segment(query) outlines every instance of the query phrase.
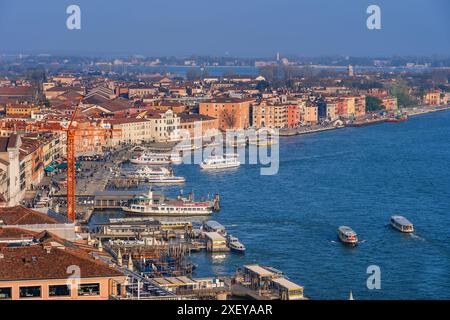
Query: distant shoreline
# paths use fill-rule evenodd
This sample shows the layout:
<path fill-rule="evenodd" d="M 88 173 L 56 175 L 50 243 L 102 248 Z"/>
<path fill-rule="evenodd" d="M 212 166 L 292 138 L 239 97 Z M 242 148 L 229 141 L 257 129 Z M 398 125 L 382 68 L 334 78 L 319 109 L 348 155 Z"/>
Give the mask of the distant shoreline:
<path fill-rule="evenodd" d="M 288 137 L 316 133 L 333 130 L 341 129 L 349 127 L 353 127 L 368 126 L 377 124 L 384 123 L 386 119 L 374 119 L 374 120 L 361 123 L 357 125 L 346 125 L 334 127 L 335 126 L 325 127 L 321 127 L 309 129 L 306 128 L 302 130 L 297 129 L 289 130 L 284 131 L 280 130 L 280 137 Z M 438 108 L 434 108 L 420 107 L 414 108 L 414 110 L 402 109 L 408 116 L 408 117 L 412 117 L 438 112 L 450 110 L 450 105 Z"/>

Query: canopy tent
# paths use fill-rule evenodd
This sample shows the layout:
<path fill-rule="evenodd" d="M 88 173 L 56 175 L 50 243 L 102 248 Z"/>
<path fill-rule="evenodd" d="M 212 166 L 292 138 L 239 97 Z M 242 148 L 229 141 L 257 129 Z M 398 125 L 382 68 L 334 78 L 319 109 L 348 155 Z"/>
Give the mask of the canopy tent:
<path fill-rule="evenodd" d="M 64 162 L 62 163 L 57 166 L 59 170 L 60 169 L 67 169 L 67 162 Z M 81 163 L 80 162 L 76 162 L 75 167 L 76 165 L 76 169 L 77 168 L 81 167 Z"/>
<path fill-rule="evenodd" d="M 56 170 L 56 168 L 50 165 L 46 167 L 45 166 L 44 171 L 48 172 L 52 172 Z"/>

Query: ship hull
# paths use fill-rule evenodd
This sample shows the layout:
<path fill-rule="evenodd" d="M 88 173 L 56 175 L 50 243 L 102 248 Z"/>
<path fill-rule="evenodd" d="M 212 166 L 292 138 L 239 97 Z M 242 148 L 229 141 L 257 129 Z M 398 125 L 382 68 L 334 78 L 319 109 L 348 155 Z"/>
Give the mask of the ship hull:
<path fill-rule="evenodd" d="M 164 216 L 166 217 L 173 216 L 181 217 L 192 216 L 208 216 L 212 214 L 212 210 L 185 212 L 181 212 L 174 210 L 165 210 L 164 212 L 159 210 L 146 210 L 142 211 L 128 208 L 129 207 L 122 207 L 122 211 L 127 214 L 140 215 Z"/>

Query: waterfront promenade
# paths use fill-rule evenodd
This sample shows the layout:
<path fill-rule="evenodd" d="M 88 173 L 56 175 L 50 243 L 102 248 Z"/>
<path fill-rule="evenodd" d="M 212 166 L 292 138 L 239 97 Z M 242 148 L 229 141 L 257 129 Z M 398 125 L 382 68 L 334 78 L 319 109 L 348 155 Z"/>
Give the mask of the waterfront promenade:
<path fill-rule="evenodd" d="M 388 118 L 386 117 L 369 115 L 364 118 L 363 119 L 346 124 L 338 125 L 332 123 L 325 125 L 317 125 L 288 129 L 280 129 L 280 136 L 284 137 L 307 134 L 316 133 L 325 131 L 341 129 L 347 126 L 356 126 L 354 127 L 364 126 L 382 123 Z M 400 110 L 403 112 L 409 117 L 417 116 L 430 113 L 444 111 L 450 109 L 450 105 L 445 106 L 437 107 L 427 107 L 423 106 L 414 108 L 405 108 Z"/>

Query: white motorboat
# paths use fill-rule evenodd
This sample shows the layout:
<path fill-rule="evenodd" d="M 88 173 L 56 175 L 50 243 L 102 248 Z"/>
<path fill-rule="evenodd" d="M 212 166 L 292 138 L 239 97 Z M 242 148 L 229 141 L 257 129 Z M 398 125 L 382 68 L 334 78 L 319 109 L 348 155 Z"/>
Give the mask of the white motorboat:
<path fill-rule="evenodd" d="M 237 157 L 237 154 L 226 154 L 223 156 L 219 156 L 213 155 L 204 160 L 200 165 L 201 168 L 207 170 L 234 168 L 239 167 L 240 163 Z"/>
<path fill-rule="evenodd" d="M 141 165 L 154 165 L 163 166 L 170 165 L 171 163 L 170 156 L 164 155 L 166 154 L 153 154 L 145 152 L 136 157 L 131 159 L 130 160 L 131 163 Z"/>
<path fill-rule="evenodd" d="M 145 166 L 130 174 L 131 177 L 137 178 L 142 180 L 148 183 L 163 184 L 171 184 L 184 183 L 186 178 L 174 176 L 173 171 L 168 169 L 164 167 Z"/>

